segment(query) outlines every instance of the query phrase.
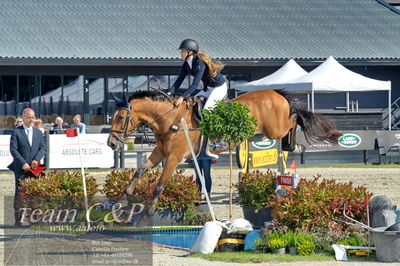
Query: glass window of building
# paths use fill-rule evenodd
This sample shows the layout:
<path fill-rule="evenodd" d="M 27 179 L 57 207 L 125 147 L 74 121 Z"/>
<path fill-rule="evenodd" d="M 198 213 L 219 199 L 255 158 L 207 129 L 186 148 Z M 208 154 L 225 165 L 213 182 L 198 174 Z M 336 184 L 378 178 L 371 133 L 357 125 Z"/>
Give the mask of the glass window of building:
<path fill-rule="evenodd" d="M 41 110 L 40 114 L 36 114 L 42 119 L 44 123 L 54 123 L 55 118 L 61 115 L 62 105 L 62 76 L 41 76 Z"/>
<path fill-rule="evenodd" d="M 17 94 L 17 76 L 0 76 L 0 115 L 15 115 L 16 100 Z"/>
<path fill-rule="evenodd" d="M 148 76 L 146 75 L 135 75 L 133 76 L 129 76 L 128 79 L 128 96 L 132 94 L 134 92 L 141 90 L 146 90 L 148 89 L 147 84 L 148 80 Z"/>
<path fill-rule="evenodd" d="M 81 114 L 83 109 L 83 76 L 63 76 L 63 87 L 62 92 L 63 106 L 64 122 L 70 125 L 73 121 L 72 117 L 76 114 Z"/>
<path fill-rule="evenodd" d="M 192 80 L 190 76 L 188 75 L 182 83 L 177 93 L 182 94 L 184 91 L 185 90 L 189 88 L 191 80 Z M 170 83 L 169 87 L 171 87 L 177 79 L 178 77 L 178 75 L 170 75 Z M 201 88 L 202 90 L 203 86 L 202 84 L 203 83 L 199 84 L 199 88 Z"/>
<path fill-rule="evenodd" d="M 34 76 L 20 75 L 19 78 L 19 97 L 17 107 L 17 114 L 22 114 L 23 109 L 29 107 L 33 108 L 37 114 L 40 114 L 40 76 Z"/>
<path fill-rule="evenodd" d="M 98 77 L 100 78 L 93 77 L 95 78 L 88 78 L 89 84 L 88 89 L 89 87 L 88 96 L 88 109 L 86 109 L 86 113 L 83 114 L 84 118 L 84 122 L 88 125 L 99 125 L 103 124 L 104 108 L 105 81 L 104 77 Z M 107 82 L 111 82 L 108 86 L 116 87 L 121 86 L 122 83 L 115 79 L 109 78 Z M 82 111 L 80 114 L 82 115 Z"/>
<path fill-rule="evenodd" d="M 0 128 L 11 128 L 15 125 L 15 121 L 17 98 L 17 76 L 0 76 Z"/>
<path fill-rule="evenodd" d="M 167 75 L 151 75 L 149 78 L 149 80 L 153 78 L 155 79 L 149 85 L 154 88 L 157 88 L 157 90 L 159 85 L 160 87 L 160 89 L 163 90 L 167 90 L 169 87 L 169 76 Z"/>
<path fill-rule="evenodd" d="M 125 78 L 123 77 L 108 77 L 108 93 L 107 97 L 108 101 L 107 108 L 107 114 L 108 112 L 107 121 L 105 122 L 109 123 L 110 121 L 111 116 L 114 114 L 115 110 L 115 100 L 111 97 L 110 93 L 112 93 L 121 100 L 124 96 L 124 85 L 123 83 Z M 128 98 L 129 96 L 129 91 L 127 94 Z"/>
<path fill-rule="evenodd" d="M 227 82 L 228 88 L 228 96 L 231 100 L 232 99 L 238 96 L 244 92 L 240 91 L 239 91 L 235 89 L 235 85 L 236 87 L 237 85 L 249 82 L 250 78 L 250 76 L 248 75 L 227 75 L 229 76 L 224 76 Z"/>

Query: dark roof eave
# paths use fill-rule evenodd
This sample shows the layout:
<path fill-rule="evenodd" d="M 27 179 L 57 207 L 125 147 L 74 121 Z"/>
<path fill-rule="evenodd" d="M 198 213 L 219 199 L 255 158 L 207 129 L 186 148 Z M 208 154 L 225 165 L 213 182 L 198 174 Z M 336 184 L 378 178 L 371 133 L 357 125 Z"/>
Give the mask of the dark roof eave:
<path fill-rule="evenodd" d="M 0 66 L 100 66 L 106 66 L 110 67 L 115 66 L 148 66 L 161 67 L 178 66 L 182 64 L 182 62 L 179 58 L 173 59 L 119 59 L 108 58 L 94 59 L 86 59 L 46 58 L 0 58 Z M 226 66 L 233 66 L 237 67 L 244 66 L 280 66 L 287 62 L 290 58 L 270 59 L 229 59 L 219 58 L 224 62 Z M 391 66 L 400 66 L 400 58 L 392 58 L 388 59 L 384 58 L 367 58 L 363 59 L 349 58 L 335 58 L 341 63 L 345 65 L 361 65 L 368 66 L 372 65 Z M 306 66 L 312 66 L 317 65 L 323 62 L 326 58 L 298 58 L 300 59 L 295 59 L 298 64 Z"/>

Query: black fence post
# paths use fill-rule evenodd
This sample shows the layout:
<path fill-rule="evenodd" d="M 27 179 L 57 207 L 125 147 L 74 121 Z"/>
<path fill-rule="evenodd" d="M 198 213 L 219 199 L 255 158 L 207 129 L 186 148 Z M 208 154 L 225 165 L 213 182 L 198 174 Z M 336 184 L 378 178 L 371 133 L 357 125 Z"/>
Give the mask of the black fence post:
<path fill-rule="evenodd" d="M 367 165 L 368 163 L 368 158 L 369 160 L 368 155 L 368 150 L 364 150 L 363 153 L 364 157 L 363 155 L 364 159 L 364 164 Z M 367 131 L 368 129 L 368 127 L 364 127 L 364 130 Z"/>
<path fill-rule="evenodd" d="M 277 141 L 278 158 L 278 172 L 282 175 L 284 175 L 285 169 L 283 165 L 283 154 L 282 145 L 282 141 L 283 140 L 279 139 Z"/>
<path fill-rule="evenodd" d="M 118 169 L 119 165 L 119 150 L 115 150 L 114 153 L 114 168 L 117 169 Z"/>
<path fill-rule="evenodd" d="M 120 153 L 120 168 L 123 169 L 125 168 L 125 153 L 124 144 L 121 148 Z"/>
<path fill-rule="evenodd" d="M 48 168 L 49 168 L 50 149 L 50 145 L 49 142 L 50 144 L 49 137 L 50 135 L 49 130 L 46 130 L 45 133 L 45 137 L 46 151 L 44 163 L 45 163 L 45 167 Z"/>

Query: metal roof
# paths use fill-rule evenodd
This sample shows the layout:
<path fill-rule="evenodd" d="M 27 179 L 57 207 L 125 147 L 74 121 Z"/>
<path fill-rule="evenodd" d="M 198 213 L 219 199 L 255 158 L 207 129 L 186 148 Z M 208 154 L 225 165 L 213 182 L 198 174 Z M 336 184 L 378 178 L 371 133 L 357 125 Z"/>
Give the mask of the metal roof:
<path fill-rule="evenodd" d="M 39 59 L 52 60 L 151 60 L 177 60 L 180 56 L 177 48 L 182 39 L 191 38 L 198 40 L 201 51 L 208 53 L 213 57 L 228 60 L 244 60 L 321 59 L 331 55 L 338 59 L 396 60 L 400 59 L 400 14 L 382 3 L 380 0 L 210 0 L 17 0 L 0 0 L 0 60 L 35 60 Z"/>

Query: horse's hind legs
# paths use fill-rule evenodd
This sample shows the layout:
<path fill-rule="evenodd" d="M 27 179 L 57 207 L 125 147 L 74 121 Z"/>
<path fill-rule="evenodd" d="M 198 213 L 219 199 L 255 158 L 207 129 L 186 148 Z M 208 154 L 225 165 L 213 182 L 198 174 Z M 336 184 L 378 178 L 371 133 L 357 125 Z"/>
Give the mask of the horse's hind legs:
<path fill-rule="evenodd" d="M 296 135 L 297 123 L 296 121 L 297 117 L 297 113 L 296 115 L 295 113 L 291 115 L 289 119 L 291 124 L 291 128 L 288 132 L 286 136 L 282 139 L 282 149 L 285 151 L 296 152 L 298 144 L 297 146 L 296 141 Z"/>

